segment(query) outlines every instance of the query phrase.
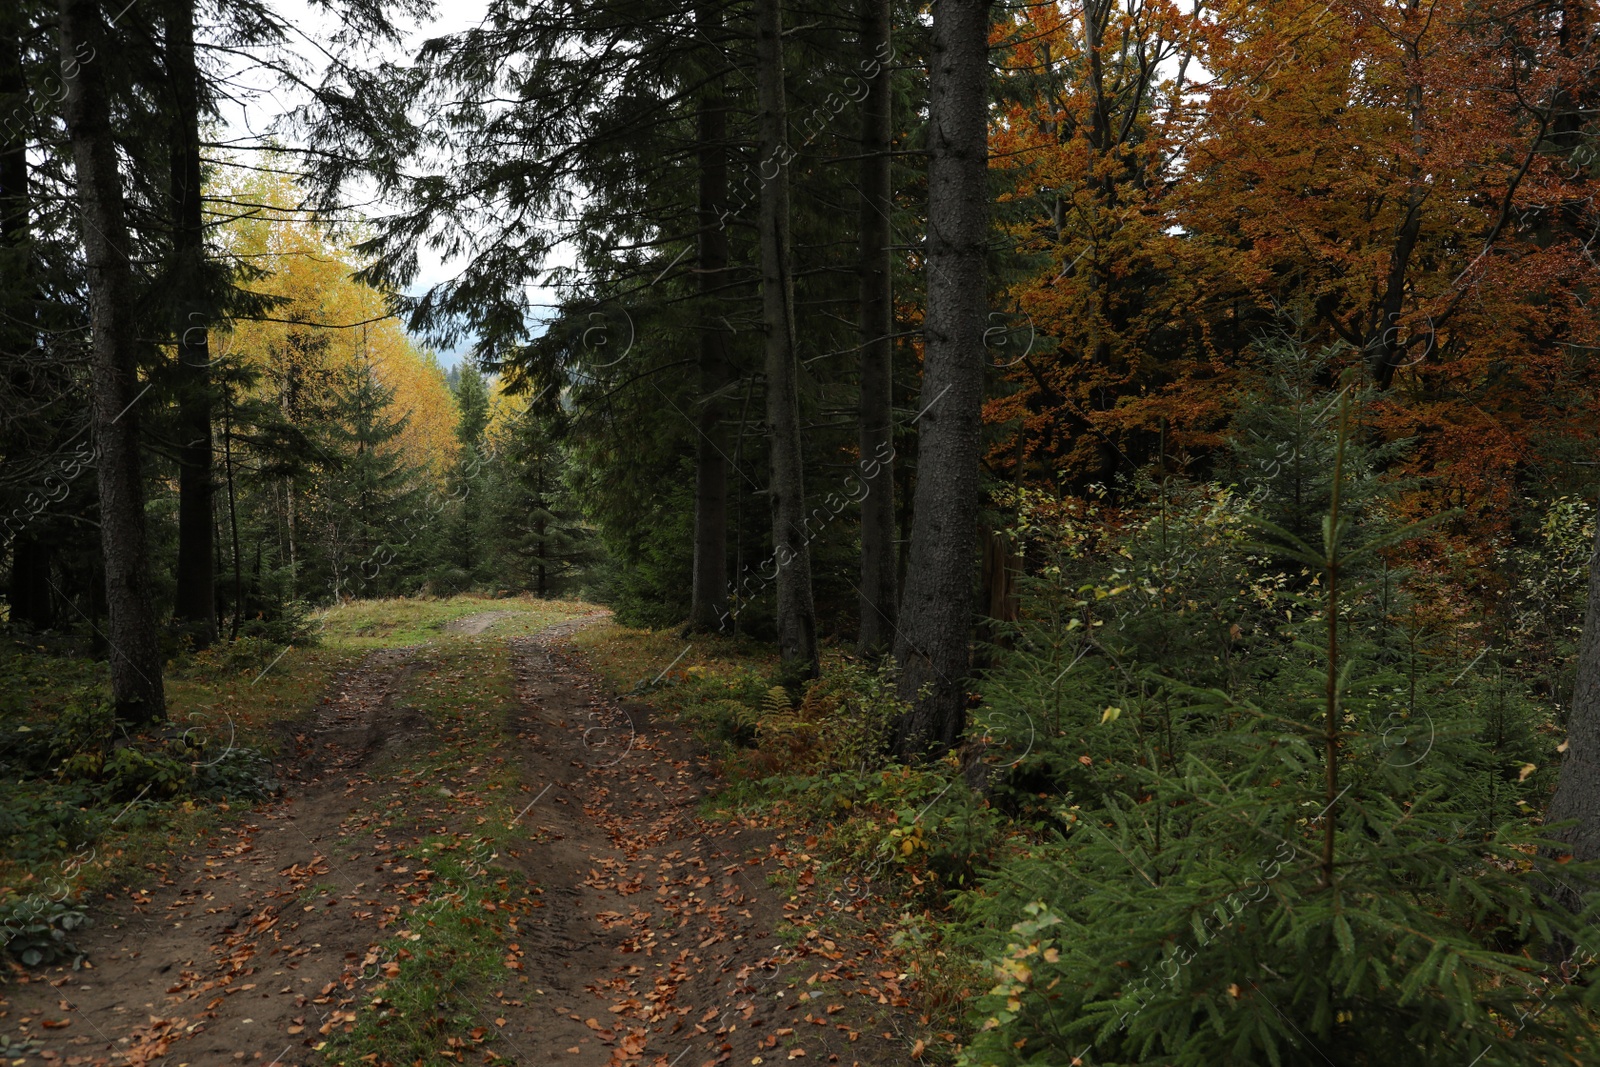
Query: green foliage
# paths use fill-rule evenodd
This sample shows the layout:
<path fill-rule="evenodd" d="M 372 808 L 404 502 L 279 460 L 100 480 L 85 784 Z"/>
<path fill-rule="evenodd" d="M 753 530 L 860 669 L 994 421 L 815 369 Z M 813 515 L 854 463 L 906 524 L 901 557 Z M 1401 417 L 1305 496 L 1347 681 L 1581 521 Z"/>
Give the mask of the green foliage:
<path fill-rule="evenodd" d="M 1268 338 L 1257 346 L 1262 364 L 1257 386 L 1237 413 L 1229 441 L 1231 462 L 1225 465 L 1229 478 L 1252 503 L 1253 514 L 1303 541 L 1317 541 L 1335 487 L 1335 456 L 1342 472 L 1338 477 L 1340 512 L 1352 520 L 1351 534 L 1375 533 L 1382 525 L 1361 522 L 1367 512 L 1392 496 L 1397 484 L 1376 476 L 1406 452 L 1409 441 L 1380 442 L 1361 434 L 1340 435 L 1336 418 L 1339 403 L 1325 384 L 1332 376 L 1337 347 L 1313 353 L 1287 337 Z M 1350 383 L 1343 396 L 1361 410 L 1374 398 Z"/>
<path fill-rule="evenodd" d="M 131 799 L 147 793 L 159 797 L 172 797 L 189 785 L 192 777 L 191 768 L 165 752 L 129 746 L 117 748 L 104 762 L 98 776 L 114 796 Z"/>
<path fill-rule="evenodd" d="M 868 772 L 884 765 L 892 724 L 908 707 L 896 693 L 894 673 L 888 662 L 875 671 L 853 660 L 830 665 L 823 675 L 808 684 L 800 710 L 802 716 L 821 725 L 822 735 L 816 759 L 820 769 Z"/>
<path fill-rule="evenodd" d="M 451 384 L 460 412 L 455 434 L 462 448 L 448 475 L 450 504 L 446 520 L 448 527 L 446 561 L 450 568 L 448 577 L 435 572 L 436 583 L 454 587 L 470 587 L 488 579 L 491 560 L 488 524 L 494 470 L 488 462 L 485 434 L 490 420 L 490 395 L 487 381 L 470 359 L 453 372 Z"/>
<path fill-rule="evenodd" d="M 1545 1063 L 1559 1049 L 1581 1058 L 1588 1038 L 1585 988 L 1566 985 L 1540 954 L 1557 939 L 1592 944 L 1593 917 L 1549 910 L 1540 879 L 1583 875 L 1543 864 L 1527 804 L 1536 769 L 1554 755 L 1541 730 L 1545 717 L 1514 678 L 1481 666 L 1420 583 L 1386 565 L 1379 551 L 1407 534 L 1386 522 L 1383 489 L 1368 466 L 1350 464 L 1354 400 L 1349 395 L 1303 425 L 1306 439 L 1332 440 L 1326 475 L 1295 478 L 1296 498 L 1278 483 L 1246 505 L 1227 489 L 1163 485 L 1159 503 L 1091 536 L 1072 514 L 1054 524 L 1047 565 L 1027 588 L 1024 619 L 985 685 L 987 713 L 976 722 L 998 782 L 994 796 L 1034 832 L 1033 840 L 958 901 L 967 926 L 987 947 L 997 983 L 978 1005 L 978 1032 L 962 1062 L 985 1067 L 1071 1062 L 1192 1065 L 1328 1062 L 1374 1064 Z M 1284 505 L 1321 499 L 1322 522 Z"/>
<path fill-rule="evenodd" d="M 16 781 L 8 777 L 0 782 L 0 849 L 10 859 L 24 863 L 41 863 L 65 855 L 96 839 L 104 820 L 88 807 L 96 801 L 96 791 L 80 783 L 68 783 L 65 788 L 50 790 L 36 788 L 30 783 Z"/>
<path fill-rule="evenodd" d="M 394 391 L 380 381 L 366 358 L 351 363 L 336 393 L 334 410 L 324 429 L 333 461 L 332 480 L 319 501 L 320 519 L 330 533 L 321 547 L 328 555 L 323 567 L 337 577 L 334 594 L 373 596 L 397 591 L 417 569 L 417 561 L 430 551 L 431 524 L 423 523 L 417 473 L 393 444 L 406 427 L 410 415 L 394 411 Z"/>
<path fill-rule="evenodd" d="M 506 442 L 502 442 L 503 457 L 493 514 L 494 562 L 498 580 L 526 588 L 541 597 L 570 592 L 602 558 L 595 531 L 585 522 L 579 496 L 573 486 L 573 461 L 561 421 L 530 406 L 513 419 Z"/>
<path fill-rule="evenodd" d="M 117 730 L 114 709 L 101 693 L 93 690 L 81 690 L 59 708 L 50 736 L 51 759 L 64 763 L 81 756 L 104 754 L 109 747 Z"/>
<path fill-rule="evenodd" d="M 60 901 L 48 901 L 35 896 L 0 904 L 0 949 L 27 967 L 52 966 L 69 962 L 75 971 L 86 957 L 73 941 L 71 934 L 89 924 L 89 918 L 76 907 Z"/>
<path fill-rule="evenodd" d="M 1560 708 L 1562 718 L 1575 681 L 1572 667 L 1583 624 L 1590 557 L 1594 549 L 1595 505 L 1576 496 L 1561 496 L 1542 504 L 1530 499 L 1521 513 L 1529 527 L 1524 537 L 1496 548 L 1490 572 L 1508 582 L 1503 611 L 1504 644 L 1515 652 L 1506 666 Z"/>
<path fill-rule="evenodd" d="M 597 570 L 597 596 L 615 609 L 619 623 L 631 626 L 665 627 L 680 624 L 688 616 L 692 571 L 692 554 L 684 552 L 684 545 L 692 545 L 692 491 L 694 482 L 691 462 L 687 459 L 674 460 L 667 469 L 653 472 L 629 471 L 608 472 L 605 481 L 592 469 L 580 470 L 579 490 L 601 526 L 599 533 L 609 562 Z M 655 473 L 648 496 L 632 483 L 634 477 Z M 631 483 L 622 487 L 604 483 L 625 478 Z"/>

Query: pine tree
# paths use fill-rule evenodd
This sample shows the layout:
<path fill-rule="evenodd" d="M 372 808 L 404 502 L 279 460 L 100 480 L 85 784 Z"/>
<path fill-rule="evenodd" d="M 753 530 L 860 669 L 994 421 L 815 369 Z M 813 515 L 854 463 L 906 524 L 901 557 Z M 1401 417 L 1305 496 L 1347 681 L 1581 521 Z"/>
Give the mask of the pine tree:
<path fill-rule="evenodd" d="M 1099 582 L 1079 585 L 1080 573 L 1041 583 L 1069 622 L 1039 613 L 1024 633 L 1024 653 L 990 683 L 1020 712 L 1054 689 L 1060 724 L 1025 754 L 1028 796 L 1066 791 L 1036 808 L 1060 835 L 1007 868 L 966 905 L 988 926 L 1019 920 L 995 948 L 997 987 L 979 1004 L 987 1023 L 962 1061 L 977 1067 L 1065 1062 L 1200 1065 L 1322 1062 L 1357 1065 L 1535 1064 L 1582 1053 L 1587 1031 L 1579 1007 L 1596 996 L 1537 960 L 1542 948 L 1565 939 L 1592 947 L 1594 912 L 1549 914 L 1543 880 L 1592 877 L 1592 865 L 1537 862 L 1538 826 L 1503 802 L 1486 819 L 1485 798 L 1462 770 L 1507 762 L 1483 705 L 1458 682 L 1470 663 L 1447 647 L 1430 648 L 1406 630 L 1404 597 L 1380 554 L 1415 532 L 1387 524 L 1381 508 L 1346 511 L 1343 500 L 1381 495 L 1374 473 L 1345 465 L 1356 430 L 1354 390 L 1327 399 L 1307 430 L 1331 436 L 1322 524 L 1315 541 L 1243 512 L 1246 502 L 1224 489 L 1197 515 L 1163 505 L 1099 560 L 1081 552 L 1076 565 L 1098 571 Z M 1270 560 L 1293 560 L 1303 580 L 1276 571 Z"/>
<path fill-rule="evenodd" d="M 473 584 L 488 577 L 485 565 L 489 562 L 485 500 L 490 484 L 486 435 L 490 416 L 490 398 L 488 384 L 481 372 L 469 361 L 457 369 L 452 388 L 461 412 L 455 435 L 461 447 L 448 478 L 449 497 L 453 502 L 448 543 L 450 560 L 465 583 Z"/>
<path fill-rule="evenodd" d="M 326 453 L 332 460 L 317 486 L 317 520 L 325 534 L 326 565 L 336 595 L 384 596 L 398 591 L 422 548 L 415 541 L 416 524 L 426 519 L 419 509 L 418 468 L 410 464 L 395 445 L 410 417 L 393 411 L 394 390 L 380 381 L 369 359 L 359 358 L 346 369 L 335 393 L 330 423 L 326 428 Z"/>
<path fill-rule="evenodd" d="M 570 590 L 579 573 L 598 560 L 593 530 L 584 523 L 570 483 L 571 463 L 557 420 L 531 407 L 517 417 L 497 468 L 505 482 L 498 501 L 497 522 L 504 565 L 496 568 L 500 574 L 514 576 L 518 584 L 541 598 Z"/>

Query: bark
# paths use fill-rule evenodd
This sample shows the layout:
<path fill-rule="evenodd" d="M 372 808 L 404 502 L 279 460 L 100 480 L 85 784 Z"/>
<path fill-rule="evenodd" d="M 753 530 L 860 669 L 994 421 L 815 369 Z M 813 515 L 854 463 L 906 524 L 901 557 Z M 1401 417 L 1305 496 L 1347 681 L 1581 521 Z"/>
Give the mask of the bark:
<path fill-rule="evenodd" d="M 237 640 L 243 610 L 242 570 L 236 494 L 231 444 L 232 438 L 231 422 L 232 406 L 231 393 L 225 395 L 223 414 L 224 467 L 230 528 L 233 581 L 233 610 L 230 628 L 230 640 Z"/>
<path fill-rule="evenodd" d="M 721 223 L 729 185 L 726 153 L 727 113 L 720 82 L 713 80 L 700 103 L 698 121 L 699 199 L 698 203 L 699 353 L 699 370 L 702 399 L 697 415 L 697 432 L 694 549 L 690 629 L 703 632 L 719 629 L 727 612 L 727 479 L 726 434 L 718 395 L 727 382 L 726 338 L 720 326 L 716 297 L 730 258 L 727 233 Z M 713 41 L 720 37 L 720 15 L 711 4 L 703 4 L 696 9 L 696 23 L 703 37 Z"/>
<path fill-rule="evenodd" d="M 924 323 L 924 363 L 919 415 L 918 467 L 909 563 L 894 654 L 901 665 L 900 693 L 914 704 L 895 726 L 894 751 L 905 759 L 952 747 L 963 728 L 973 609 L 973 582 L 979 486 L 980 415 L 985 359 L 983 340 L 987 308 L 984 260 L 988 213 L 986 115 L 988 8 L 987 0 L 935 0 L 930 65 L 927 307 Z"/>
<path fill-rule="evenodd" d="M 858 269 L 860 294 L 860 358 L 859 445 L 865 494 L 861 501 L 860 625 L 857 648 L 865 655 L 890 648 L 897 621 L 898 581 L 894 539 L 894 492 L 892 404 L 893 308 L 890 246 L 892 99 L 888 59 L 892 51 L 890 0 L 862 0 L 860 19 L 861 68 L 867 91 L 862 103 Z"/>
<path fill-rule="evenodd" d="M 1567 725 L 1567 747 L 1545 821 L 1549 825 L 1571 820 L 1572 826 L 1551 833 L 1579 861 L 1600 860 L 1600 529 L 1598 528 L 1594 554 L 1590 557 L 1586 615 L 1578 651 L 1576 683 Z M 1594 886 L 1582 886 L 1582 892 L 1566 883 L 1559 884 L 1553 896 L 1572 911 L 1580 907 L 1582 893 L 1592 891 Z"/>
<path fill-rule="evenodd" d="M 88 289 L 94 390 L 92 418 L 98 455 L 97 469 L 108 625 L 107 634 L 113 700 L 119 717 L 138 724 L 165 719 L 161 660 L 148 581 L 144 490 L 140 460 L 135 296 L 121 178 L 109 114 L 109 97 L 102 64 L 94 59 L 112 46 L 102 31 L 103 14 L 94 0 L 60 0 L 61 55 L 66 95 L 66 118 L 74 158 Z"/>
<path fill-rule="evenodd" d="M 1022 573 L 1023 559 L 1011 539 L 1004 531 L 985 528 L 980 534 L 981 553 L 979 602 L 983 605 L 983 616 L 994 623 L 1013 623 L 1018 619 L 1020 611 L 1020 591 L 1018 579 Z M 984 639 L 1006 649 L 1011 647 L 1010 634 L 1001 626 L 993 626 L 986 623 L 984 627 Z"/>
<path fill-rule="evenodd" d="M 172 276 L 178 356 L 179 500 L 175 619 L 203 647 L 216 639 L 215 560 L 212 534 L 214 481 L 212 427 L 212 391 L 207 322 L 210 315 L 204 258 L 199 131 L 199 79 L 195 61 L 193 0 L 173 0 L 168 5 L 166 24 L 166 54 L 173 109 L 171 137 L 171 187 L 174 257 Z"/>
<path fill-rule="evenodd" d="M 818 667 L 809 550 L 803 527 L 804 515 L 803 466 L 799 420 L 791 264 L 789 244 L 788 149 L 780 0 L 758 0 L 756 7 L 756 57 L 760 119 L 760 236 L 770 470 L 769 496 L 772 512 L 776 583 L 778 645 L 783 664 L 807 677 L 815 677 Z"/>
<path fill-rule="evenodd" d="M 1363 344 L 1363 352 L 1371 378 L 1380 389 L 1387 389 L 1392 383 L 1396 371 L 1405 360 L 1405 345 L 1400 341 L 1401 315 L 1408 289 L 1407 282 L 1408 271 L 1421 233 L 1423 210 L 1428 191 L 1423 162 L 1426 152 L 1424 136 L 1423 85 L 1414 79 L 1407 90 L 1407 106 L 1414 157 L 1407 169 L 1406 212 L 1396 228 L 1381 298 L 1372 311 Z M 1409 66 L 1415 69 L 1422 63 L 1417 43 L 1413 40 L 1407 47 Z M 1414 1 L 1409 8 L 1409 14 L 1417 14 L 1417 6 Z"/>

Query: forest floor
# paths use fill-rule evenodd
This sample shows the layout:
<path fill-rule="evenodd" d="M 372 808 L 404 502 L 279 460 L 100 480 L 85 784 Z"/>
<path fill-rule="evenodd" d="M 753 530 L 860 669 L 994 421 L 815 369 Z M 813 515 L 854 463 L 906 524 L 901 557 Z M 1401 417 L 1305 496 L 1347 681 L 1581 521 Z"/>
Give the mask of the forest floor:
<path fill-rule="evenodd" d="M 580 628 L 606 622 L 595 613 L 509 637 L 511 612 L 482 612 L 455 619 L 422 643 L 373 648 L 337 674 L 317 705 L 283 724 L 282 797 L 229 817 L 87 908 L 95 923 L 76 940 L 90 960 L 84 969 L 15 970 L 0 988 L 0 1056 L 10 1063 L 125 1065 L 508 1062 L 531 1065 L 902 1064 L 921 1052 L 905 979 L 869 927 L 824 901 L 804 850 L 780 829 L 713 815 L 705 802 L 720 784 L 701 747 L 677 723 L 643 703 L 613 697 L 568 640 Z M 415 630 L 390 624 L 388 637 L 403 640 Z"/>

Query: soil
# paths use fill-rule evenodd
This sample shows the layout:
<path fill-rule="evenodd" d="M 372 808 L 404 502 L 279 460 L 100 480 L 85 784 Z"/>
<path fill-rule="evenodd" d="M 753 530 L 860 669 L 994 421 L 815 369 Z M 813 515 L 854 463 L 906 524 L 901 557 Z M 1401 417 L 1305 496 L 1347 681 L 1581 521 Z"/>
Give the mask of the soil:
<path fill-rule="evenodd" d="M 491 611 L 478 613 L 452 620 L 444 626 L 445 632 L 469 635 L 480 635 L 502 620 L 520 616 L 521 612 L 511 611 Z"/>
<path fill-rule="evenodd" d="M 520 922 L 513 980 L 471 995 L 499 1030 L 483 1059 L 514 1063 L 669 1067 L 790 1062 L 883 1065 L 909 1062 L 913 1024 L 895 973 L 871 941 L 797 934 L 784 920 L 803 906 L 772 887 L 768 877 L 795 866 L 795 855 L 766 829 L 701 819 L 699 806 L 717 780 L 691 736 L 641 703 L 614 701 L 565 640 L 582 619 L 510 641 L 518 693 L 504 743 L 518 762 L 526 805 L 513 822 L 527 840 L 495 865 L 520 870 L 543 906 Z M 383 772 L 407 746 L 428 743 L 429 722 L 396 698 L 412 673 L 428 666 L 429 648 L 378 650 L 342 676 L 295 732 L 296 760 L 281 769 L 287 792 L 176 855 L 143 886 L 109 893 L 90 908 L 95 924 L 78 939 L 92 967 L 35 971 L 0 989 L 0 1031 L 50 1064 L 295 1065 L 327 1062 L 314 1048 L 372 998 L 374 966 L 414 888 L 389 844 L 403 832 L 351 833 L 409 784 Z"/>

